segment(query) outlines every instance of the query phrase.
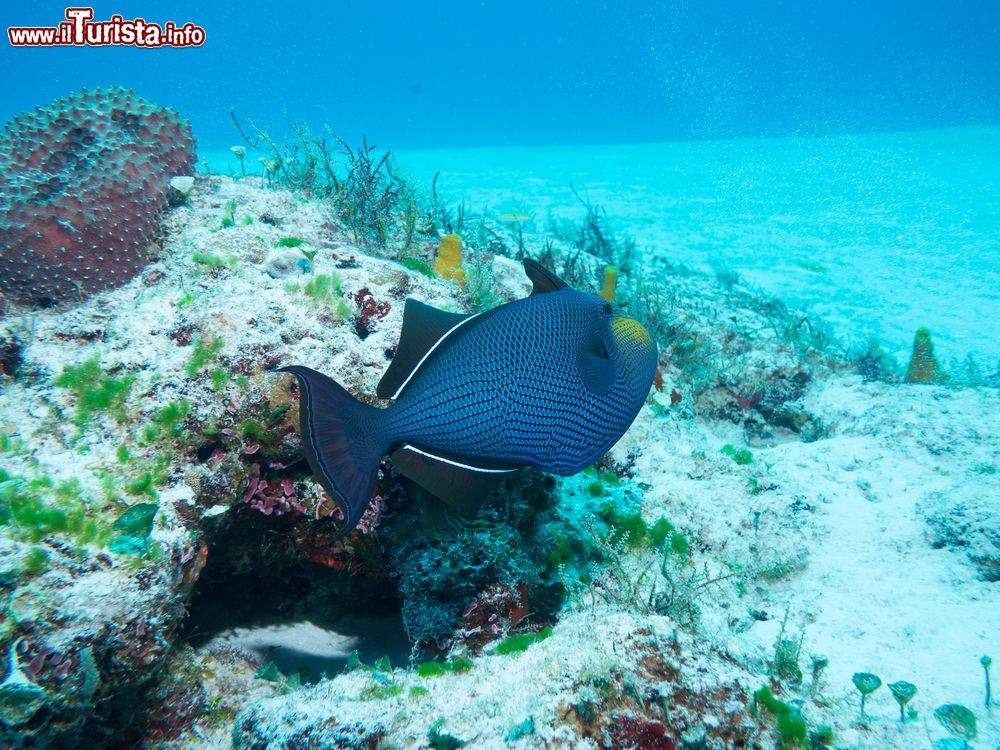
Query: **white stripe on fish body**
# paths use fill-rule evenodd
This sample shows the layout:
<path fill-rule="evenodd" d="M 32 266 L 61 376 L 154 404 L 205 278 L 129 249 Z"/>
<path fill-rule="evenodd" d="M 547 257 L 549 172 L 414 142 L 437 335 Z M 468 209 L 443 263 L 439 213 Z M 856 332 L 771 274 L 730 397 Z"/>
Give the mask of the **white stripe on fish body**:
<path fill-rule="evenodd" d="M 475 466 L 448 459 L 420 449 L 406 443 L 403 448 L 432 459 L 438 461 L 460 468 L 482 473 L 493 473 L 497 474 L 510 473 L 518 469 L 492 469 Z"/>

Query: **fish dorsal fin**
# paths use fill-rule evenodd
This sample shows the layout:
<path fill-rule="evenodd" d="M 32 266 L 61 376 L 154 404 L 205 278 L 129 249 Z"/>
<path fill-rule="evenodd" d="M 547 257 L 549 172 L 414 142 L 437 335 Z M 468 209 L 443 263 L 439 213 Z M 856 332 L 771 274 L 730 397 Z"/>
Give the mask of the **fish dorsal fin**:
<path fill-rule="evenodd" d="M 586 387 L 597 396 L 604 397 L 611 389 L 617 376 L 617 369 L 609 357 L 605 347 L 598 336 L 594 335 L 586 348 L 582 350 L 578 358 L 580 374 Z"/>
<path fill-rule="evenodd" d="M 475 465 L 469 459 L 453 458 L 409 445 L 405 445 L 391 454 L 393 464 L 399 472 L 426 489 L 460 514 L 467 517 L 474 517 L 482 504 L 503 480 L 508 475 L 515 469 L 493 467 L 487 464 Z"/>
<path fill-rule="evenodd" d="M 408 297 L 405 303 L 400 339 L 392 360 L 376 389 L 379 398 L 397 398 L 402 389 L 433 349 L 454 330 L 475 316 L 443 311 Z"/>
<path fill-rule="evenodd" d="M 564 281 L 537 262 L 529 258 L 525 258 L 523 262 L 526 274 L 533 284 L 533 289 L 532 294 L 538 294 L 548 292 L 558 291 L 569 286 Z"/>

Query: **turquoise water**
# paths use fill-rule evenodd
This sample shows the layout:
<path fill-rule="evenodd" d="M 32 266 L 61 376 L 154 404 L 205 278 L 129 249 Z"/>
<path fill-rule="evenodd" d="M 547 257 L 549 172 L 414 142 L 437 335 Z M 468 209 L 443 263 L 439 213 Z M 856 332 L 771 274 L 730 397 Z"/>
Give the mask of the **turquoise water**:
<path fill-rule="evenodd" d="M 449 203 L 463 203 L 471 214 L 528 213 L 539 246 L 551 219 L 582 219 L 585 212 L 580 197 L 604 208 L 612 227 L 635 238 L 641 252 L 710 273 L 723 269 L 737 271 L 746 282 L 827 320 L 846 346 L 876 335 L 885 349 L 905 363 L 917 327 L 931 328 L 939 354 L 946 360 L 961 360 L 971 353 L 984 368 L 994 366 L 1000 356 L 1000 164 L 1000 127 L 967 128 L 816 138 L 778 138 L 619 145 L 418 150 L 397 152 L 399 162 L 417 184 L 428 190 L 438 172 L 437 192 Z M 237 169 L 231 153 L 203 154 L 216 172 Z"/>
<path fill-rule="evenodd" d="M 1000 128 L 955 129 L 822 138 L 749 139 L 677 143 L 551 148 L 440 150 L 400 153 L 400 161 L 427 184 L 440 169 L 439 191 L 451 200 L 464 200 L 469 209 L 530 213 L 543 228 L 549 214 L 578 218 L 584 211 L 570 188 L 605 208 L 613 224 L 633 236 L 646 253 L 706 270 L 719 266 L 738 271 L 747 281 L 828 319 L 845 339 L 875 335 L 885 340 L 887 349 L 904 356 L 917 326 L 929 326 L 944 357 L 962 358 L 973 351 L 994 363 L 1000 355 L 1000 152 Z"/>
<path fill-rule="evenodd" d="M 440 170 L 440 192 L 473 210 L 525 210 L 543 230 L 549 215 L 580 215 L 570 184 L 606 209 L 609 220 L 647 251 L 699 268 L 729 267 L 753 284 L 828 317 L 845 339 L 875 335 L 904 357 L 916 326 L 928 325 L 946 359 L 975 352 L 987 363 L 1000 356 L 996 327 L 1000 222 L 996 185 L 1000 155 L 1000 56 L 996 56 L 1000 12 L 996 3 L 965 0 L 947 6 L 923 0 L 799 4 L 778 3 L 630 2 L 613 10 L 597 2 L 570 4 L 441 2 L 425 8 L 386 1 L 338 6 L 299 2 L 293 11 L 265 2 L 245 2 L 238 13 L 201 3 L 149 1 L 137 9 L 95 10 L 98 21 L 117 11 L 154 22 L 194 23 L 206 29 L 206 42 L 198 48 L 149 50 L 123 47 L 29 49 L 0 45 L 0 62 L 13 82 L 0 104 L 3 119 L 84 86 L 123 84 L 189 118 L 203 152 L 221 152 L 240 141 L 229 112 L 247 113 L 282 141 L 289 120 L 332 128 L 354 144 L 364 135 L 397 155 L 425 185 Z M 64 6 L 46 0 L 10 13 L 10 25 L 50 25 L 64 19 Z"/>

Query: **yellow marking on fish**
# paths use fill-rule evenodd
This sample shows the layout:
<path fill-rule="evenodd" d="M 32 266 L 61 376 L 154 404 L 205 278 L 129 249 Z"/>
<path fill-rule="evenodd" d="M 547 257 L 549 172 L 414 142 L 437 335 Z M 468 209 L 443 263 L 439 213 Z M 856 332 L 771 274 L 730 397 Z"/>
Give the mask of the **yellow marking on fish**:
<path fill-rule="evenodd" d="M 616 342 L 622 351 L 629 354 L 637 351 L 641 351 L 652 345 L 652 341 L 645 327 L 635 320 L 625 316 L 617 316 L 612 319 L 611 324 L 612 333 Z"/>

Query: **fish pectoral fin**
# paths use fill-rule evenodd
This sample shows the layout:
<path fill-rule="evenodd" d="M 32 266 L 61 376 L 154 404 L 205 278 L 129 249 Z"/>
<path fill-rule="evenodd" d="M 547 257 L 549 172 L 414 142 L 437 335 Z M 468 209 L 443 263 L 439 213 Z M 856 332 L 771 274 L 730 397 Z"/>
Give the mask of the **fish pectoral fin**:
<path fill-rule="evenodd" d="M 610 391 L 617 377 L 617 370 L 600 341 L 598 340 L 589 347 L 580 352 L 578 363 L 581 377 L 587 388 L 597 396 L 603 397 Z"/>
<path fill-rule="evenodd" d="M 525 258 L 523 262 L 526 274 L 533 285 L 532 295 L 537 294 L 558 291 L 568 287 L 567 283 L 553 273 L 549 271 L 537 262 L 529 258 Z"/>
<path fill-rule="evenodd" d="M 379 398 L 396 398 L 404 385 L 411 377 L 428 354 L 456 328 L 475 316 L 443 311 L 408 297 L 405 303 L 402 327 L 399 342 L 392 360 L 376 389 Z"/>
<path fill-rule="evenodd" d="M 407 445 L 391 453 L 393 464 L 400 473 L 426 489 L 460 514 L 472 518 L 477 514 L 482 504 L 499 485 L 514 469 L 502 469 L 474 466 L 467 462 L 435 454 Z"/>

